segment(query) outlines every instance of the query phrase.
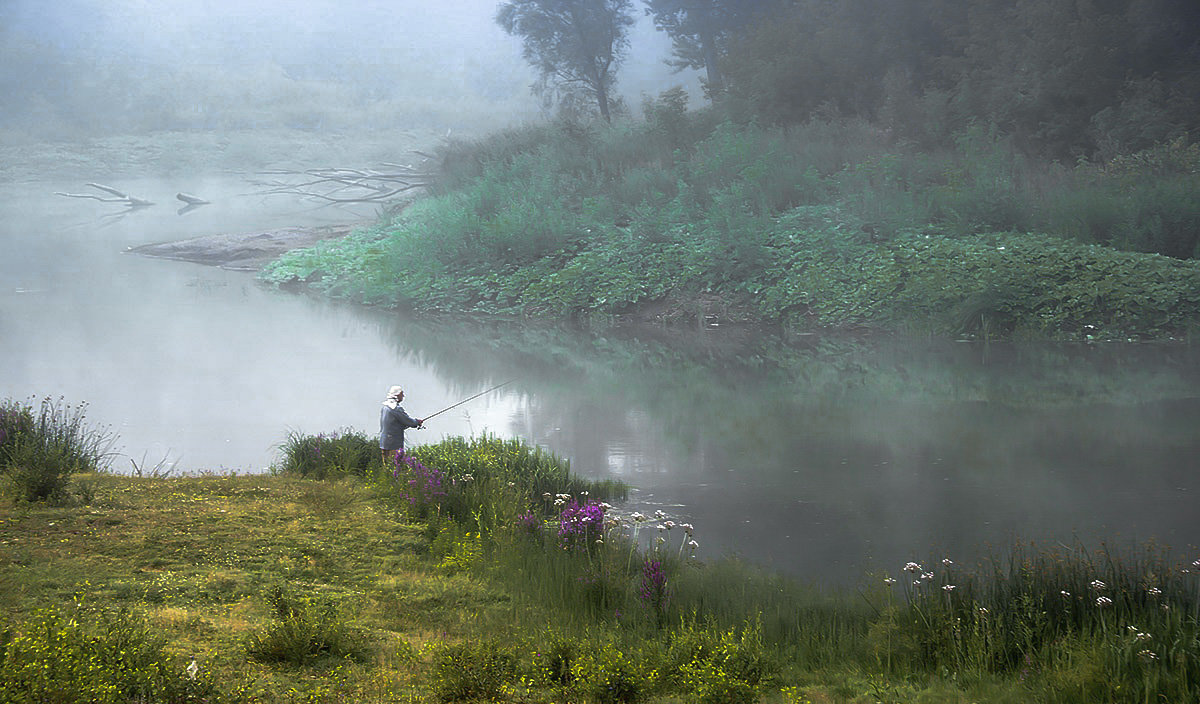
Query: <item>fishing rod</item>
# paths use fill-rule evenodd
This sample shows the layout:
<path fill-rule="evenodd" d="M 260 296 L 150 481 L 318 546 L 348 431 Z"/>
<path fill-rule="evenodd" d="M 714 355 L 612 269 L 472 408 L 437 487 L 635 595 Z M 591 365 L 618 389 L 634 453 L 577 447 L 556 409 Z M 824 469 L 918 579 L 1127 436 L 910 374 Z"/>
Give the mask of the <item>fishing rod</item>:
<path fill-rule="evenodd" d="M 422 425 L 431 418 L 457 407 L 477 398 L 509 384 L 517 379 L 514 378 L 485 390 L 425 417 L 421 420 Z"/>

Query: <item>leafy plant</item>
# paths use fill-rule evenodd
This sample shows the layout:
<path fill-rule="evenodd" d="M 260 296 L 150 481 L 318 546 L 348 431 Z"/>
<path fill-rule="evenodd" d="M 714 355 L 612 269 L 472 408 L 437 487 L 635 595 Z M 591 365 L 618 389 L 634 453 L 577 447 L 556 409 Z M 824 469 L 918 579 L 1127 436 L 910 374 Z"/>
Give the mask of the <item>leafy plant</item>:
<path fill-rule="evenodd" d="M 276 587 L 266 596 L 274 615 L 274 622 L 261 631 L 250 636 L 246 642 L 246 652 L 251 657 L 264 662 L 281 662 L 297 665 L 306 665 L 323 658 L 348 659 L 364 661 L 372 651 L 365 635 L 349 625 L 335 603 L 306 597 L 297 598 L 282 587 Z"/>
<path fill-rule="evenodd" d="M 17 497 L 22 500 L 61 502 L 67 498 L 67 489 L 72 474 L 98 471 L 106 468 L 113 454 L 112 447 L 116 441 L 116 435 L 106 428 L 88 426 L 85 422 L 86 403 L 71 407 L 62 398 L 52 399 L 48 397 L 41 400 L 36 412 L 31 404 L 21 404 L 8 400 L 0 404 L 0 471 L 5 474 Z"/>

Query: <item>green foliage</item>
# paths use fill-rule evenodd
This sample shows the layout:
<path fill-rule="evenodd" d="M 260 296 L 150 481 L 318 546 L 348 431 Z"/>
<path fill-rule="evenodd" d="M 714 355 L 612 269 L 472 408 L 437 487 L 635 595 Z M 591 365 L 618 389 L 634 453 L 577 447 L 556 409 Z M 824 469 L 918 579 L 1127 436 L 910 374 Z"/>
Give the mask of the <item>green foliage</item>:
<path fill-rule="evenodd" d="M 1196 264 L 1121 252 L 1037 235 L 993 234 L 970 240 L 950 239 L 935 233 L 912 233 L 880 247 L 858 242 L 837 213 L 815 208 L 780 220 L 774 240 L 774 262 L 762 281 L 763 308 L 771 315 L 789 315 L 798 310 L 823 326 L 876 325 L 887 327 L 907 325 L 940 333 L 971 333 L 994 336 L 1102 338 L 1106 337 L 1160 337 L 1185 331 L 1200 318 L 1200 269 Z"/>
<path fill-rule="evenodd" d="M 890 142 L 868 123 L 815 121 L 787 129 L 744 126 L 681 113 L 678 93 L 648 103 L 645 125 L 587 129 L 564 123 L 503 133 L 492 140 L 447 147 L 445 182 L 428 198 L 376 229 L 286 255 L 264 274 L 273 283 L 306 280 L 333 295 L 426 311 L 565 316 L 620 315 L 653 306 L 675 319 L 704 315 L 697 299 L 711 300 L 734 316 L 804 327 L 868 326 L 986 337 L 1158 337 L 1186 335 L 1197 318 L 1190 270 L 1159 258 L 1082 248 L 1056 238 L 1189 257 L 1198 244 L 1200 189 L 1194 148 L 1179 140 L 1106 165 L 1067 167 L 1034 163 L 994 128 L 963 130 L 950 148 L 926 152 Z"/>
<path fill-rule="evenodd" d="M 246 651 L 250 657 L 265 662 L 281 662 L 299 666 L 308 665 L 320 659 L 348 659 L 364 662 L 373 651 L 365 635 L 347 623 L 337 604 L 329 600 L 322 601 L 309 597 L 296 597 L 282 587 L 276 587 L 266 596 L 274 615 L 274 621 L 267 627 L 247 638 Z"/>
<path fill-rule="evenodd" d="M 702 625 L 693 620 L 684 623 L 671 634 L 662 673 L 674 690 L 694 695 L 704 704 L 751 704 L 759 699 L 775 670 L 767 655 L 761 636 L 761 625 L 752 623 L 741 628 L 717 629 L 710 625 Z"/>
<path fill-rule="evenodd" d="M 436 655 L 432 676 L 432 687 L 439 702 L 475 701 L 496 701 L 502 699 L 506 687 L 515 681 L 517 673 L 517 661 L 510 649 L 491 639 L 480 642 L 467 642 L 442 646 Z"/>
<path fill-rule="evenodd" d="M 0 701 L 16 704 L 42 704 L 46 702 L 92 702 L 96 704 L 123 704 L 136 701 L 151 701 L 175 704 L 225 701 L 225 697 L 215 684 L 207 668 L 199 667 L 189 672 L 189 664 L 167 654 L 164 638 L 154 633 L 144 620 L 127 611 L 94 610 L 77 606 L 72 609 L 49 608 L 37 610 L 19 622 L 4 624 L 0 641 Z"/>
<path fill-rule="evenodd" d="M 650 693 L 655 673 L 651 671 L 637 654 L 628 654 L 611 641 L 606 641 L 601 644 L 581 651 L 571 663 L 571 679 L 574 688 L 581 692 L 591 701 L 601 704 L 634 704 L 647 698 Z"/>
<path fill-rule="evenodd" d="M 107 468 L 116 437 L 109 429 L 92 427 L 85 424 L 86 403 L 71 407 L 60 398 L 56 400 L 48 398 L 43 398 L 35 414 L 32 404 L 22 404 L 9 400 L 0 403 L 0 472 L 5 476 L 18 500 L 60 502 L 67 499 L 71 474 L 93 472 Z"/>
<path fill-rule="evenodd" d="M 972 571 L 947 563 L 923 567 L 911 562 L 901 577 L 904 605 L 884 609 L 871 634 L 876 646 L 904 667 L 932 671 L 945 667 L 975 677 L 1001 673 L 1037 681 L 1048 693 L 1049 701 L 1074 701 L 1081 695 L 1090 700 L 1147 700 L 1194 701 L 1199 697 L 1200 643 L 1196 616 L 1200 603 L 1191 572 L 1172 561 L 1167 552 L 1149 545 L 1126 556 L 1107 549 L 1094 556 L 1082 550 L 1065 551 L 1017 546 L 1012 553 Z"/>
<path fill-rule="evenodd" d="M 371 439 L 361 432 L 346 429 L 332 434 L 305 435 L 297 432 L 290 432 L 287 439 L 281 446 L 282 458 L 277 468 L 280 473 L 320 480 L 354 475 L 363 476 L 369 474 L 372 467 L 380 465 L 380 454 L 377 438 Z"/>
<path fill-rule="evenodd" d="M 566 103 L 568 107 L 578 109 L 580 101 L 593 101 L 602 119 L 610 120 L 617 69 L 627 53 L 629 44 L 628 33 L 634 24 L 632 0 L 592 0 L 568 6 L 543 0 L 509 0 L 498 7 L 496 21 L 507 33 L 522 38 L 524 58 L 539 72 L 541 79 L 535 89 L 549 105 Z"/>
<path fill-rule="evenodd" d="M 410 454 L 429 466 L 437 466 L 452 477 L 461 478 L 470 476 L 476 485 L 489 484 L 507 487 L 510 482 L 523 493 L 548 511 L 551 503 L 544 495 L 587 493 L 594 498 L 616 500 L 624 500 L 628 488 L 622 483 L 610 480 L 597 481 L 584 479 L 571 473 L 569 463 L 542 449 L 528 444 L 517 438 L 503 439 L 492 435 L 484 434 L 474 438 L 453 437 L 434 444 L 421 445 L 411 449 Z"/>

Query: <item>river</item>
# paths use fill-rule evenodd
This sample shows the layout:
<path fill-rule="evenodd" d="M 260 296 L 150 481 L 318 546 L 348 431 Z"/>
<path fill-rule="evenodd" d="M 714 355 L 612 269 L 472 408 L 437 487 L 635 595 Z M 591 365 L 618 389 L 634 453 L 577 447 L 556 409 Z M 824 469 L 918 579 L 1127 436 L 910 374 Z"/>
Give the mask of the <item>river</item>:
<path fill-rule="evenodd" d="M 662 510 L 694 525 L 703 557 L 731 554 L 825 584 L 850 584 L 872 569 L 893 572 L 908 559 L 978 560 L 1019 540 L 1066 544 L 1127 546 L 1153 539 L 1189 556 L 1200 539 L 1200 353 L 1183 344 L 983 344 L 928 340 L 860 340 L 819 336 L 745 338 L 744 331 L 636 329 L 570 330 L 532 323 L 438 323 L 264 288 L 246 273 L 125 254 L 130 246 L 196 236 L 368 219 L 372 213 L 319 209 L 288 198 L 253 196 L 237 177 L 220 176 L 181 183 L 133 179 L 119 185 L 159 205 L 127 212 L 116 205 L 52 195 L 56 191 L 80 192 L 79 184 L 32 181 L 0 184 L 0 397 L 18 400 L 49 396 L 88 404 L 88 419 L 119 434 L 115 471 L 266 472 L 286 435 L 352 428 L 375 434 L 378 404 L 388 385 L 404 384 L 407 410 L 419 417 L 508 379 L 512 384 L 436 418 L 415 442 L 486 432 L 523 438 L 570 460 L 573 470 L 588 477 L 617 477 L 636 487 L 626 510 Z M 214 203 L 177 215 L 176 190 L 199 194 Z"/>

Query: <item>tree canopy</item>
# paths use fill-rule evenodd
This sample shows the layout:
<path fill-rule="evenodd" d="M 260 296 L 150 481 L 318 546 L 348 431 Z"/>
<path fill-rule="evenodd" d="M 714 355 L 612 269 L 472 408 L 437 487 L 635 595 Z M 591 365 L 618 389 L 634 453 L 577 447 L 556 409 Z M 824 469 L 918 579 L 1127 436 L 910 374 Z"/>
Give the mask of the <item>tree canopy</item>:
<path fill-rule="evenodd" d="M 656 28 L 668 34 L 672 41 L 674 58 L 669 62 L 677 68 L 705 69 L 707 89 L 711 93 L 718 93 L 724 85 L 718 59 L 731 32 L 744 27 L 759 12 L 774 4 L 772 0 L 644 0 L 647 14 L 652 17 Z"/>
<path fill-rule="evenodd" d="M 507 33 L 522 38 L 524 58 L 540 72 L 540 80 L 535 89 L 549 102 L 571 102 L 583 95 L 593 100 L 600 115 L 607 121 L 611 121 L 612 95 L 617 70 L 629 47 L 628 32 L 634 23 L 631 0 L 511 0 L 501 4 L 496 17 L 498 23 Z"/>

